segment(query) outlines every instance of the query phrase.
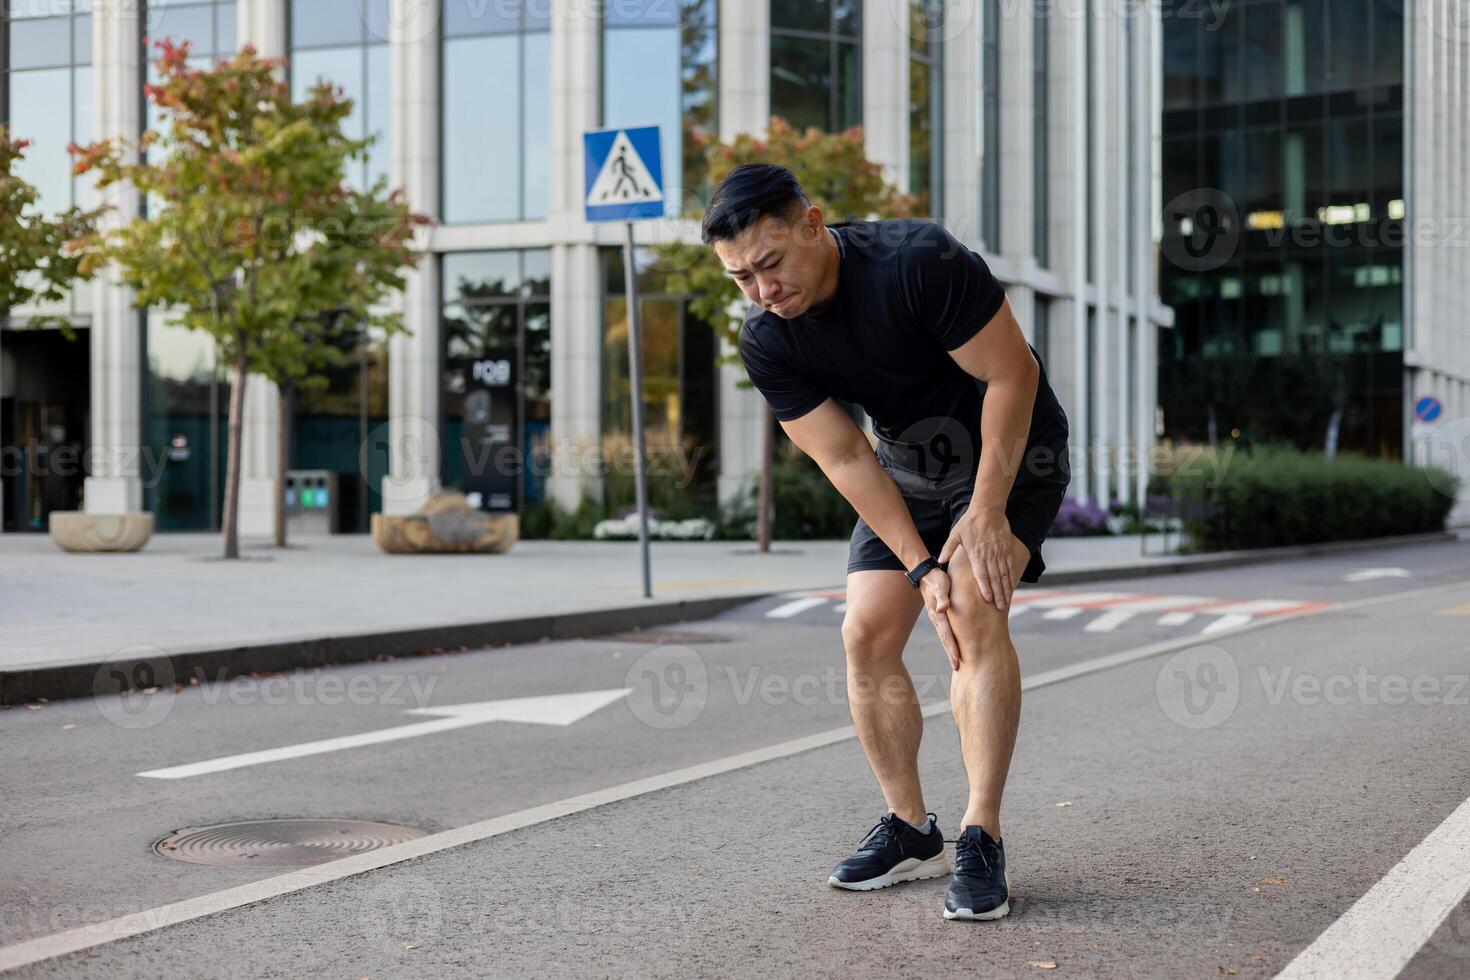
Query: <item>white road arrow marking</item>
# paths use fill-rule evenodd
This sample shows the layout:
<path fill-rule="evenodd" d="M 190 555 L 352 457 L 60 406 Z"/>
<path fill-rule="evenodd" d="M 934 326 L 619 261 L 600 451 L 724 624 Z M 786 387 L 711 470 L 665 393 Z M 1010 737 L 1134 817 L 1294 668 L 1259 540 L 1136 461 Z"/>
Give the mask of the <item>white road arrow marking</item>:
<path fill-rule="evenodd" d="M 1397 567 L 1386 567 L 1382 568 L 1368 568 L 1355 571 L 1343 577 L 1345 582 L 1362 582 L 1385 578 L 1410 578 L 1411 574 L 1408 570 Z"/>
<path fill-rule="evenodd" d="M 207 760 L 195 763 L 141 772 L 137 776 L 161 779 L 178 779 L 410 738 L 497 721 L 567 726 L 630 693 L 631 688 L 480 702 L 431 708 L 411 709 L 409 715 L 434 716 L 436 720 Z"/>

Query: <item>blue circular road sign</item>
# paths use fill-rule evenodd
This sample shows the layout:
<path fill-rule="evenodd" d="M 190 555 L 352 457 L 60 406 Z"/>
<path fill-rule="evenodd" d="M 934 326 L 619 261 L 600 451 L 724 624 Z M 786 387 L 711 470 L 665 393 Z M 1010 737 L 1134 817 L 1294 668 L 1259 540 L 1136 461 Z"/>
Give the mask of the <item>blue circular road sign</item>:
<path fill-rule="evenodd" d="M 1415 408 L 1415 414 L 1418 420 L 1425 422 L 1433 422 L 1439 418 L 1443 410 L 1443 404 L 1439 399 L 1433 396 L 1423 396 L 1416 401 Z"/>

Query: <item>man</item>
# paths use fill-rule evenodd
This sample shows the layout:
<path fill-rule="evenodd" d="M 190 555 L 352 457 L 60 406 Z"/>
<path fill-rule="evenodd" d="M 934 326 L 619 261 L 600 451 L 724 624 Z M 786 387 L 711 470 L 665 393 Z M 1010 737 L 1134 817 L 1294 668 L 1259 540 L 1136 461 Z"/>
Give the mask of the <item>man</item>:
<path fill-rule="evenodd" d="M 732 171 L 718 186 L 703 217 L 703 236 L 753 306 L 741 330 L 739 348 L 748 373 L 792 441 L 812 458 L 859 514 L 847 567 L 847 610 L 842 628 L 850 705 L 857 732 L 889 811 L 829 877 L 831 886 L 862 891 L 951 873 L 936 815 L 927 812 L 916 767 L 923 717 L 901 655 L 921 608 L 926 609 L 952 667 L 951 700 L 970 785 L 944 912 L 946 919 L 998 919 L 1010 911 L 999 810 L 1020 712 L 1020 672 L 1006 621 L 1016 581 L 1036 582 L 1044 567 L 1039 550 L 1068 485 L 1067 419 L 985 261 L 935 224 L 910 220 L 827 225 L 788 169 L 752 164 Z M 877 453 L 839 400 L 863 406 L 878 437 Z"/>

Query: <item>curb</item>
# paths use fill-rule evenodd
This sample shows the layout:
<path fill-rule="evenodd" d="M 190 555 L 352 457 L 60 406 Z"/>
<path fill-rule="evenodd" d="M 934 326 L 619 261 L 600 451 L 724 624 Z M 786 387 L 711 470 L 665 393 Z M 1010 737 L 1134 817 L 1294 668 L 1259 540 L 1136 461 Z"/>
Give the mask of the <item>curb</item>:
<path fill-rule="evenodd" d="M 1176 556 L 1156 559 L 1147 564 L 1100 566 L 1095 568 L 1044 573 L 1046 585 L 1079 584 L 1105 580 L 1139 578 L 1198 571 L 1205 571 L 1279 562 L 1299 558 L 1378 550 L 1393 547 L 1456 543 L 1461 540 L 1455 533 L 1448 531 L 1380 538 L 1286 546 L 1275 548 Z"/>
<path fill-rule="evenodd" d="M 451 653 L 459 650 L 601 636 L 617 632 L 709 618 L 738 606 L 792 590 L 752 592 L 720 597 L 656 602 L 617 608 L 366 634 L 312 637 L 247 646 L 223 646 L 138 659 L 124 658 L 97 662 L 0 671 L 0 708 L 46 699 L 50 701 L 119 693 L 148 686 L 171 686 L 176 680 L 194 677 L 216 681 L 250 674 Z M 1457 543 L 1460 537 L 1448 532 L 1158 559 L 1145 563 L 1044 573 L 1046 586 L 1149 577 L 1277 562 L 1296 558 L 1377 550 L 1388 547 Z"/>
<path fill-rule="evenodd" d="M 169 686 L 196 676 L 213 682 L 249 674 L 451 653 L 458 650 L 533 643 L 543 639 L 557 640 L 595 637 L 617 632 L 707 618 L 774 593 L 761 592 L 720 597 L 656 602 L 635 606 L 503 620 L 416 628 L 410 630 L 291 639 L 250 646 L 224 646 L 138 658 L 120 658 L 88 663 L 45 666 L 0 672 L 0 707 L 10 707 L 44 698 L 50 701 L 122 693 L 136 688 Z"/>

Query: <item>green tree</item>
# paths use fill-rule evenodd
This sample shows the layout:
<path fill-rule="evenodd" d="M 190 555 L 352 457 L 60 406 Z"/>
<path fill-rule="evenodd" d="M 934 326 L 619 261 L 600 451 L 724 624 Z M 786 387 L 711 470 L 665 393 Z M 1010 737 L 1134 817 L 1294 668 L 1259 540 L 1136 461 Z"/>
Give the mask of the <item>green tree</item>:
<path fill-rule="evenodd" d="M 860 126 L 833 135 L 812 127 L 800 132 L 778 116 L 772 118 L 765 138 L 742 134 L 727 144 L 710 137 L 701 137 L 711 183 L 716 184 L 735 167 L 754 162 L 784 165 L 794 173 L 812 202 L 820 208 L 828 221 L 910 217 L 915 211 L 915 199 L 886 182 L 881 165 L 868 159 Z M 747 302 L 712 250 L 699 244 L 673 243 L 657 248 L 658 264 L 668 272 L 671 290 L 691 295 L 690 312 L 710 323 L 734 351 Z M 764 418 L 761 471 L 757 510 L 757 537 L 761 551 L 769 550 L 770 512 L 774 420 L 767 405 Z M 723 356 L 726 362 L 739 363 L 737 352 Z"/>
<path fill-rule="evenodd" d="M 83 268 L 83 255 L 72 243 L 95 233 L 99 210 L 86 211 L 74 206 L 49 219 L 36 205 L 38 194 L 34 186 L 13 172 L 30 141 L 10 138 L 4 127 L 0 125 L 0 313 L 8 313 L 12 308 L 62 301 L 73 284 L 90 276 Z M 76 337 L 67 318 L 53 315 L 29 316 L 30 324 L 57 323 L 69 339 Z"/>
<path fill-rule="evenodd" d="M 141 146 L 156 148 L 142 160 L 120 140 L 108 140 L 80 150 L 79 171 L 96 171 L 101 187 L 127 181 L 148 199 L 147 213 L 92 238 L 90 260 L 117 262 L 140 307 L 169 307 L 183 326 L 209 333 L 232 372 L 223 532 L 223 557 L 238 558 L 237 525 L 245 380 L 254 371 L 288 385 L 308 378 L 327 360 L 344 310 L 356 322 L 399 333 L 405 327 L 384 301 L 404 285 L 404 275 L 421 257 L 412 245 L 415 227 L 428 222 L 381 182 L 361 191 L 345 182 L 347 162 L 362 159 L 371 141 L 347 138 L 341 127 L 352 106 L 338 88 L 322 83 L 301 102 L 293 102 L 278 59 L 261 59 L 250 45 L 206 71 L 188 66 L 188 45 L 157 44 L 158 81 L 144 91 L 168 125 L 144 134 Z"/>

